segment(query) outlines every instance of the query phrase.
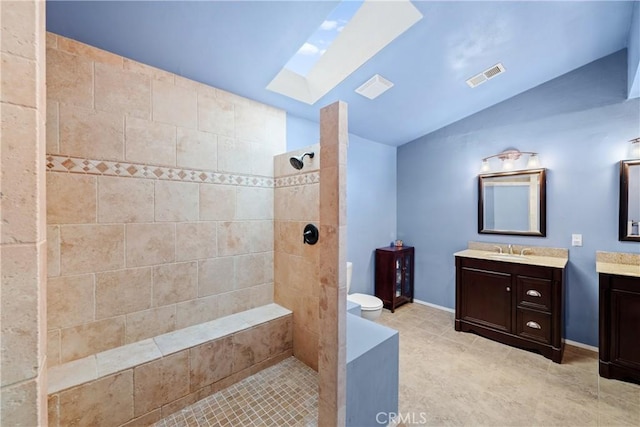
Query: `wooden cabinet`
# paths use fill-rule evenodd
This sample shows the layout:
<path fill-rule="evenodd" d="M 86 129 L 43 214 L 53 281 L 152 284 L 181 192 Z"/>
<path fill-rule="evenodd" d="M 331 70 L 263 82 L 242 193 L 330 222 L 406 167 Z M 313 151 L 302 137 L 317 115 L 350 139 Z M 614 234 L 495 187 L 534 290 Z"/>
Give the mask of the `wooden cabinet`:
<path fill-rule="evenodd" d="M 383 301 L 384 307 L 394 312 L 396 307 L 407 302 L 413 302 L 414 284 L 414 247 L 404 246 L 402 247 L 388 247 L 376 249 L 375 262 L 375 295 Z"/>
<path fill-rule="evenodd" d="M 640 383 L 640 278 L 600 273 L 599 278 L 599 372 L 602 377 L 629 381 Z"/>
<path fill-rule="evenodd" d="M 522 348 L 537 351 L 556 362 L 560 363 L 564 346 L 562 340 L 564 269 L 456 256 L 456 303 L 455 326 L 456 331 L 474 332 L 491 339 Z"/>

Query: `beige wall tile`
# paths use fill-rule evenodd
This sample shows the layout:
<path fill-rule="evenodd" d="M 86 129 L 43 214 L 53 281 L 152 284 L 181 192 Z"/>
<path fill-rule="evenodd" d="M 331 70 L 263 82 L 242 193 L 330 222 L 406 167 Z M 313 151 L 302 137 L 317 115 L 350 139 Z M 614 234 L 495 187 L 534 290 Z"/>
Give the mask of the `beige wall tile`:
<path fill-rule="evenodd" d="M 146 268 L 128 269 L 96 274 L 96 287 L 95 291 L 96 305 L 96 319 L 107 318 L 147 309 L 151 306 L 152 284 L 152 268 Z"/>
<path fill-rule="evenodd" d="M 60 273 L 60 234 L 58 226 L 47 226 L 47 276 L 50 277 L 58 276 Z"/>
<path fill-rule="evenodd" d="M 47 409 L 48 414 L 47 415 L 48 423 L 48 427 L 59 427 L 59 395 L 56 394 L 48 396 Z"/>
<path fill-rule="evenodd" d="M 0 379 L 3 387 L 36 376 L 40 360 L 38 348 L 39 338 L 38 323 L 38 294 L 40 287 L 38 278 L 39 268 L 37 264 L 38 256 L 38 246 L 34 245 L 0 245 L 2 265 L 2 297 L 0 301 L 2 329 L 2 349 L 11 349 L 11 352 L 2 351 L 2 375 Z"/>
<path fill-rule="evenodd" d="M 274 177 L 274 167 L 273 156 L 281 152 L 281 150 L 278 150 L 269 145 L 267 145 L 263 142 L 252 142 L 251 145 L 254 155 L 251 159 L 251 173 L 255 175 Z"/>
<path fill-rule="evenodd" d="M 99 63 L 95 63 L 95 85 L 94 89 L 95 103 L 95 108 L 99 110 L 129 115 L 146 119 L 150 118 L 151 87 L 150 78 L 144 75 L 122 70 L 122 59 L 119 66 L 115 66 Z"/>
<path fill-rule="evenodd" d="M 251 254 L 247 255 L 238 256 L 234 258 L 235 270 L 237 281 L 237 288 L 245 288 L 262 284 L 265 282 L 264 261 L 264 254 Z"/>
<path fill-rule="evenodd" d="M 45 406 L 46 402 L 40 400 L 38 391 L 40 387 L 45 387 L 36 379 L 2 388 L 0 419 L 1 426 L 32 426 L 41 425 L 47 420 L 41 420 L 38 408 L 40 405 Z"/>
<path fill-rule="evenodd" d="M 235 288 L 235 280 L 234 257 L 225 257 L 223 258 L 207 259 L 199 261 L 198 266 L 198 296 L 214 295 L 231 291 Z"/>
<path fill-rule="evenodd" d="M 153 265 L 175 261 L 175 224 L 126 224 L 126 263 L 127 267 L 131 267 Z"/>
<path fill-rule="evenodd" d="M 34 147 L 38 146 L 35 130 L 38 123 L 35 109 L 2 103 L 0 118 L 0 131 L 2 135 L 0 142 L 2 157 L 2 164 L 0 169 L 3 197 L 1 215 L 2 225 L 0 233 L 2 243 L 21 243 L 34 242 L 38 240 L 38 224 L 35 220 L 39 214 L 39 201 L 35 190 L 39 184 L 38 174 L 41 170 Z"/>
<path fill-rule="evenodd" d="M 52 100 L 47 100 L 46 125 L 46 152 L 49 154 L 56 154 L 60 152 L 59 143 L 59 102 Z"/>
<path fill-rule="evenodd" d="M 218 256 L 226 256 L 244 254 L 251 252 L 251 239 L 257 237 L 251 234 L 250 225 L 248 222 L 222 222 L 217 224 L 218 248 Z"/>
<path fill-rule="evenodd" d="M 231 375 L 233 359 L 229 356 L 233 350 L 233 345 L 231 337 L 222 338 L 190 349 L 190 368 L 191 390 L 195 391 L 205 386 Z"/>
<path fill-rule="evenodd" d="M 110 64 L 122 69 L 123 59 L 122 57 L 86 44 L 77 41 L 72 39 L 61 36 L 57 36 L 57 48 L 62 51 L 76 55 L 96 62 L 97 63 L 101 63 Z"/>
<path fill-rule="evenodd" d="M 154 220 L 154 182 L 151 180 L 101 176 L 98 179 L 98 222 L 102 222 L 106 223 L 151 222 Z"/>
<path fill-rule="evenodd" d="M 270 354 L 270 341 L 272 337 L 269 335 L 267 325 L 261 325 L 237 333 L 232 335 L 233 349 L 233 373 L 238 372 L 251 366 L 268 358 Z"/>
<path fill-rule="evenodd" d="M 47 332 L 47 368 L 52 367 L 60 364 L 60 353 L 61 349 L 60 342 L 60 329 L 54 329 Z"/>
<path fill-rule="evenodd" d="M 186 262 L 188 263 L 166 264 L 153 267 L 153 306 L 162 306 L 195 298 L 197 297 L 198 262 Z"/>
<path fill-rule="evenodd" d="M 132 117 L 126 117 L 126 159 L 130 161 L 153 164 L 175 166 L 176 162 L 176 130 L 175 126 L 155 122 Z"/>
<path fill-rule="evenodd" d="M 57 46 L 58 36 L 55 34 L 47 31 L 46 36 L 46 47 L 49 48 L 57 48 Z"/>
<path fill-rule="evenodd" d="M 93 64 L 90 60 L 55 49 L 47 49 L 46 56 L 46 72 L 47 96 L 52 99 L 67 104 L 81 106 L 88 108 L 93 107 Z"/>
<path fill-rule="evenodd" d="M 9 7 L 2 9 L 2 38 L 0 46 L 0 51 L 9 53 L 30 59 L 36 59 L 36 33 L 32 25 L 24 25 L 24 23 L 32 24 L 36 22 L 36 10 L 31 2 L 17 2 Z"/>
<path fill-rule="evenodd" d="M 123 69 L 129 71 L 141 74 L 147 75 L 153 79 L 163 81 L 169 83 L 174 83 L 174 77 L 175 75 L 166 71 L 153 67 L 131 60 L 127 58 L 123 58 Z"/>
<path fill-rule="evenodd" d="M 231 220 L 235 219 L 236 200 L 236 186 L 205 184 L 199 184 L 199 220 Z"/>
<path fill-rule="evenodd" d="M 274 200 L 274 190 L 270 188 L 244 187 L 237 187 L 236 212 L 236 219 L 243 220 L 269 220 L 273 219 Z M 300 203 L 305 203 L 301 199 Z"/>
<path fill-rule="evenodd" d="M 193 129 L 197 129 L 197 95 L 195 91 L 176 86 L 165 82 L 154 80 L 152 85 L 153 91 L 153 120 L 185 127 Z"/>
<path fill-rule="evenodd" d="M 180 223 L 176 224 L 176 257 L 177 261 L 192 260 L 217 257 L 216 222 L 199 222 L 197 223 Z"/>
<path fill-rule="evenodd" d="M 112 270 L 124 268 L 124 227 L 120 225 L 65 225 L 60 227 L 60 235 L 61 247 L 60 251 L 61 265 L 61 274 L 65 275 Z"/>
<path fill-rule="evenodd" d="M 125 339 L 126 343 L 136 342 L 172 331 L 176 329 L 175 324 L 176 317 L 175 314 L 175 306 L 171 305 L 138 312 L 126 315 L 126 334 Z"/>
<path fill-rule="evenodd" d="M 286 151 L 286 111 L 266 106 L 266 111 L 265 126 L 266 140 L 276 151 L 274 152 L 278 154 Z"/>
<path fill-rule="evenodd" d="M 241 312 L 255 307 L 254 304 L 254 297 L 257 296 L 253 294 L 255 288 L 246 288 L 218 295 L 218 316 L 222 317 Z"/>
<path fill-rule="evenodd" d="M 235 129 L 236 127 L 235 137 L 241 140 L 256 142 L 262 142 L 266 141 L 266 106 L 255 102 L 235 103 Z"/>
<path fill-rule="evenodd" d="M 274 243 L 274 230 L 273 221 L 250 221 L 247 223 L 250 240 L 250 248 L 251 252 L 268 252 L 273 251 Z"/>
<path fill-rule="evenodd" d="M 80 426 L 116 426 L 128 421 L 133 418 L 134 409 L 133 392 L 133 370 L 128 370 L 59 393 L 60 405 L 60 426 L 67 426 L 75 425 Z"/>
<path fill-rule="evenodd" d="M 194 221 L 198 219 L 199 213 L 199 191 L 198 184 L 181 182 L 167 181 L 155 181 L 155 221 Z"/>
<path fill-rule="evenodd" d="M 177 130 L 177 166 L 188 168 L 199 169 L 217 171 L 217 134 L 178 127 Z"/>
<path fill-rule="evenodd" d="M 187 350 L 183 351 L 137 367 L 134 370 L 134 392 L 133 397 L 135 409 L 135 416 L 139 416 L 189 394 L 189 355 Z"/>
<path fill-rule="evenodd" d="M 49 278 L 47 282 L 47 328 L 61 328 L 75 326 L 95 320 L 94 319 L 94 311 L 95 307 L 94 294 L 95 290 L 93 273 L 75 276 L 65 276 L 53 278 Z"/>
<path fill-rule="evenodd" d="M 233 137 L 235 133 L 234 104 L 223 99 L 217 99 L 212 96 L 198 94 L 198 125 L 200 130 L 206 131 L 225 136 Z"/>
<path fill-rule="evenodd" d="M 61 330 L 61 362 L 64 363 L 81 358 L 116 347 L 123 345 L 125 328 L 124 316 L 101 320 Z"/>
<path fill-rule="evenodd" d="M 318 370 L 318 334 L 314 333 L 303 328 L 294 326 L 293 331 L 293 342 L 294 356 L 316 371 Z"/>
<path fill-rule="evenodd" d="M 122 115 L 92 110 L 60 104 L 59 120 L 60 134 L 60 150 L 62 154 L 105 160 L 122 160 L 124 155 L 124 120 Z"/>
<path fill-rule="evenodd" d="M 92 223 L 96 223 L 96 216 L 97 204 L 96 200 L 97 180 L 95 176 L 76 174 L 51 172 L 46 174 L 47 188 L 47 224 L 69 224 Z"/>
<path fill-rule="evenodd" d="M 0 88 L 2 92 L 2 101 L 8 103 L 30 107 L 36 107 L 36 61 L 5 53 L 0 53 L 3 74 L 0 83 Z"/>
<path fill-rule="evenodd" d="M 176 306 L 176 329 L 179 329 L 198 324 L 218 318 L 218 301 L 217 296 L 213 295 L 179 303 Z"/>
<path fill-rule="evenodd" d="M 218 171 L 225 172 L 243 174 L 252 174 L 252 146 L 250 142 L 220 136 L 218 139 Z"/>

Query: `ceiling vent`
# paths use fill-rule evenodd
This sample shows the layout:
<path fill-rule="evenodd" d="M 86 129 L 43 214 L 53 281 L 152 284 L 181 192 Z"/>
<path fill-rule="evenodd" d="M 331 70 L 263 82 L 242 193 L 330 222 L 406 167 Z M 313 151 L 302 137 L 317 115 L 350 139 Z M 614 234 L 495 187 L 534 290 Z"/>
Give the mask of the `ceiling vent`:
<path fill-rule="evenodd" d="M 370 99 L 374 99 L 392 87 L 394 84 L 382 77 L 378 73 L 362 85 L 355 90 L 357 93 Z"/>
<path fill-rule="evenodd" d="M 504 67 L 500 62 L 486 70 L 472 77 L 466 81 L 469 87 L 474 88 L 483 83 L 506 71 Z"/>

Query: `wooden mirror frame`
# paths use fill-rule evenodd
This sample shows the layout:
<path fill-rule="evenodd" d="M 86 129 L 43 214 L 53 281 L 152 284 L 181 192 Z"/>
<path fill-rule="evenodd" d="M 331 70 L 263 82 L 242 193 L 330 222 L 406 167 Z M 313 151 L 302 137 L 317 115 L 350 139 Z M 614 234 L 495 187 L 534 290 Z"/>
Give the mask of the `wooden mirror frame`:
<path fill-rule="evenodd" d="M 483 174 L 478 175 L 478 234 L 484 234 L 513 235 L 541 237 L 546 237 L 546 169 L 543 168 L 539 169 L 535 169 Z M 539 222 L 539 231 L 519 231 L 497 230 L 490 230 L 484 229 L 484 202 L 483 179 L 487 178 L 524 175 L 532 175 L 539 174 L 539 204 L 538 208 Z"/>
<path fill-rule="evenodd" d="M 640 159 L 636 160 L 624 160 L 620 162 L 620 183 L 619 206 L 619 241 L 633 241 L 640 242 L 640 236 L 628 235 L 627 230 L 629 207 L 628 205 L 629 201 L 629 167 L 637 165 L 640 167 Z"/>

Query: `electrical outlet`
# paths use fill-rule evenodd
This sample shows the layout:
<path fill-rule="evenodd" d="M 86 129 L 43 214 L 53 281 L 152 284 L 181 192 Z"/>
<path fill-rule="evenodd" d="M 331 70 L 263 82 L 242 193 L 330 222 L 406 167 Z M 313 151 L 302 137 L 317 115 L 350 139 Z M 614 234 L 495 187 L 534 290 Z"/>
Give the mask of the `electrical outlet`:
<path fill-rule="evenodd" d="M 572 246 L 576 246 L 581 247 L 582 245 L 582 235 L 580 234 L 572 234 Z"/>

